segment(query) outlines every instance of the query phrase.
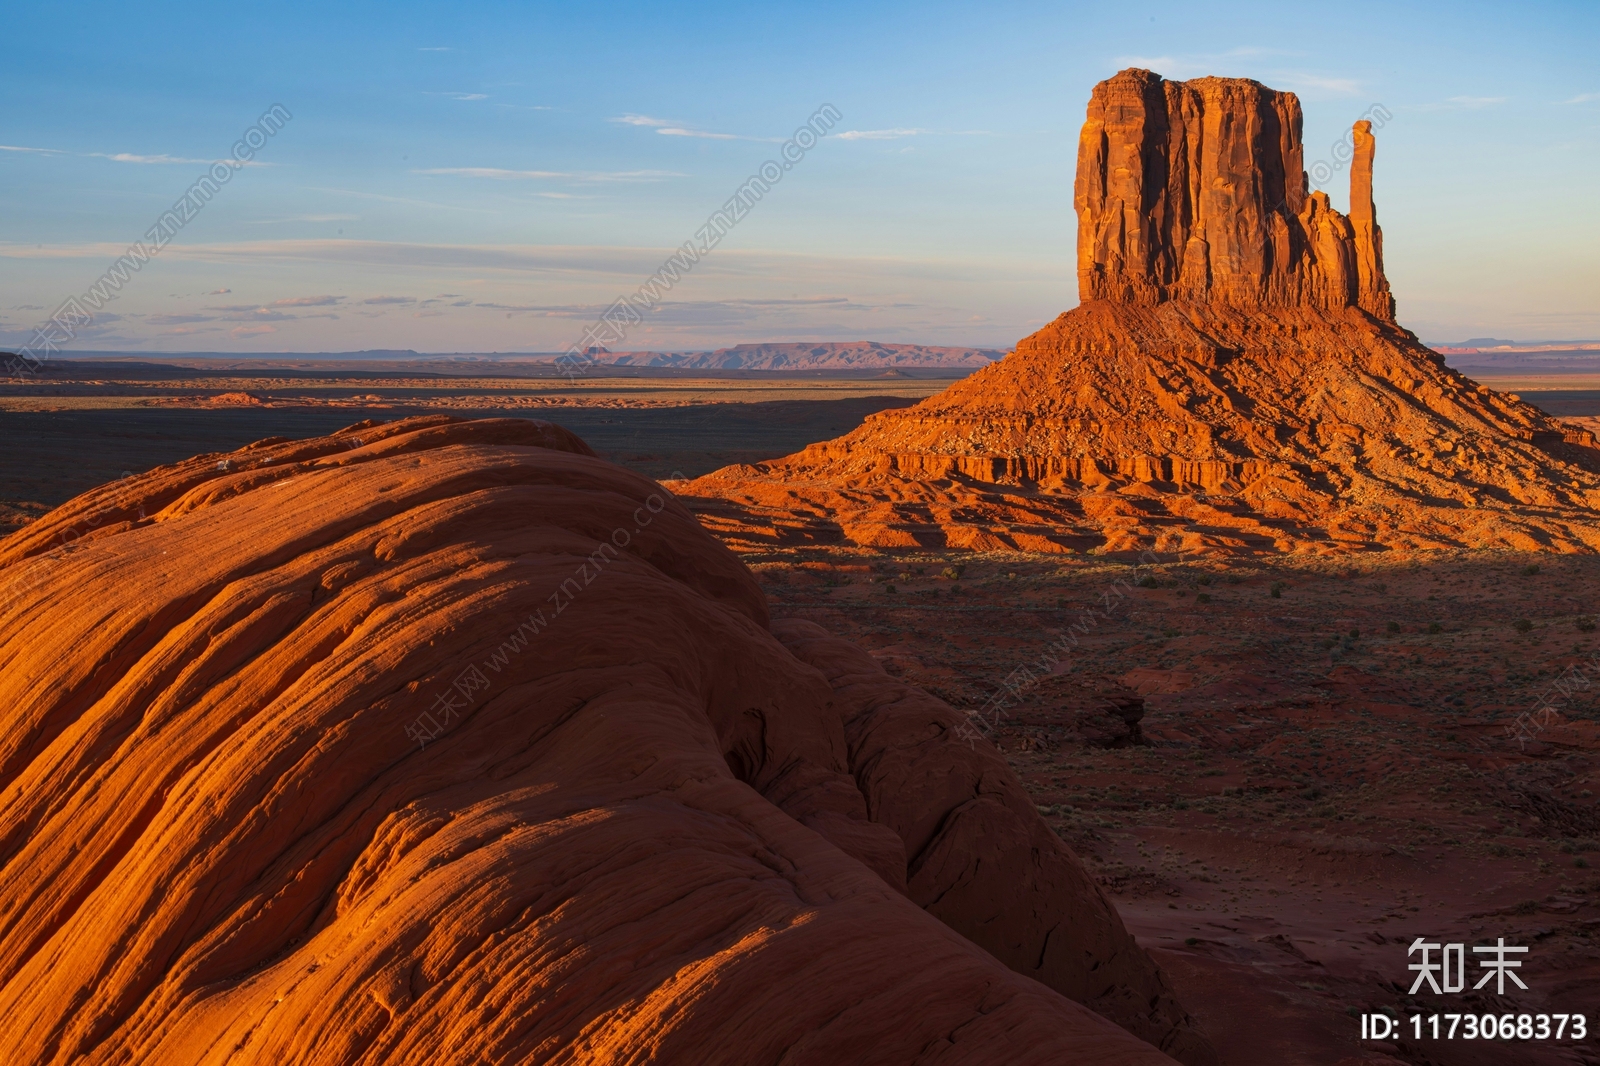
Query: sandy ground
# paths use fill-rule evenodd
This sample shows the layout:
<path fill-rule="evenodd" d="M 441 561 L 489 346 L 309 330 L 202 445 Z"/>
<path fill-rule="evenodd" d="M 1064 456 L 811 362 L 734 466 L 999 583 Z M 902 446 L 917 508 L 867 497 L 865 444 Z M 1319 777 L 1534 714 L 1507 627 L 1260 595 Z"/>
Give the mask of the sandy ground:
<path fill-rule="evenodd" d="M 1600 560 L 1589 557 L 1455 555 L 1363 559 L 1355 563 L 1067 560 L 1047 556 L 812 552 L 749 556 L 781 615 L 807 617 L 868 647 L 891 670 L 976 713 L 1010 681 L 1022 694 L 986 732 L 1031 789 L 1042 812 L 1085 860 L 1232 1064 L 1335 1063 L 1376 1050 L 1415 1063 L 1590 1062 L 1572 1044 L 1358 1043 L 1361 1012 L 1591 1012 L 1600 998 L 1600 640 L 1594 627 Z M 1055 668 L 1116 676 L 1146 694 L 1145 745 L 1112 750 L 1083 747 L 1031 690 L 1051 657 Z M 1437 943 L 1527 945 L 1526 990 L 1409 997 L 1408 945 L 1419 935 Z M 1063 655 L 1060 641 L 1075 625 L 1078 643 Z"/>

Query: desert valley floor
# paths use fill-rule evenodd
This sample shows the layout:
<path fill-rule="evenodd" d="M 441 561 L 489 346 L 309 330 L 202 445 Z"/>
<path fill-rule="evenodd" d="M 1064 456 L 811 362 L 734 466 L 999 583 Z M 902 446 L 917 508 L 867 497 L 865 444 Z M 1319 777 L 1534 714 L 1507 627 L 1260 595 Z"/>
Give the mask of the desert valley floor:
<path fill-rule="evenodd" d="M 1358 1062 L 1356 1013 L 1405 1012 L 1406 945 L 1416 933 L 1453 940 L 1500 936 L 1532 947 L 1524 974 L 1543 1010 L 1580 1010 L 1600 992 L 1600 651 L 1600 559 L 1585 555 L 1379 552 L 1335 557 L 1126 557 L 1081 553 L 1041 555 L 812 546 L 745 551 L 777 618 L 808 618 L 870 650 L 890 672 L 974 712 L 1010 681 L 1017 699 L 983 727 L 1030 789 L 1039 808 L 1095 874 L 1229 1063 Z M 61 365 L 49 378 L 0 387 L 7 456 L 0 470 L 0 530 L 9 531 L 94 485 L 196 454 L 233 449 L 258 438 L 320 435 L 351 423 L 427 413 L 545 418 L 572 429 L 605 457 L 659 479 L 775 457 L 853 429 L 870 412 L 911 404 L 950 383 L 918 378 L 598 377 L 579 382 L 458 372 L 437 365 L 326 369 Z M 1116 677 L 1145 697 L 1142 746 L 1080 747 L 1041 697 L 1050 682 L 1035 664 L 1053 654 L 1059 671 Z M 1563 419 L 1600 417 L 1600 376 L 1493 380 Z M 1460 1043 L 1388 1050 L 1399 1062 L 1504 1062 L 1499 1049 Z M 1529 1044 L 1521 1062 L 1583 1062 L 1572 1045 Z M 1546 702 L 1560 706 L 1559 725 L 1532 716 Z M 1486 991 L 1464 997 L 1482 1012 L 1498 1010 Z M 1070 632 L 1077 642 L 1065 656 L 1050 652 Z"/>

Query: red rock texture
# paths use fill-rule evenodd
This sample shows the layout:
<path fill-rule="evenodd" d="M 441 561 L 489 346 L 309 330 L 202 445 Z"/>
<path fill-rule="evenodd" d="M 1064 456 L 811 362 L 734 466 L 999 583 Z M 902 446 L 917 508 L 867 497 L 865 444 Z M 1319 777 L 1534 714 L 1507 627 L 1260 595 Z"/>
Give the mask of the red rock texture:
<path fill-rule="evenodd" d="M 1075 203 L 1079 218 L 1079 298 L 1153 304 L 1172 299 L 1222 302 L 1236 307 L 1311 306 L 1333 310 L 1358 305 L 1381 319 L 1393 321 L 1393 306 L 1381 268 L 1381 242 L 1371 198 L 1373 140 L 1368 122 L 1357 124 L 1350 218 L 1331 209 L 1326 193 L 1310 192 L 1304 170 L 1299 99 L 1247 79 L 1203 78 L 1185 82 L 1167 81 L 1148 71 L 1128 69 L 1096 85 L 1080 138 Z"/>
<path fill-rule="evenodd" d="M 1015 353 L 913 407 L 878 413 L 851 434 L 770 463 L 726 468 L 679 489 L 725 540 L 749 546 L 845 541 L 872 547 L 1244 551 L 1476 547 L 1578 550 L 1600 548 L 1600 455 L 1590 435 L 1464 377 L 1395 322 L 1372 195 L 1373 136 L 1364 121 L 1355 128 L 1350 218 L 1332 211 L 1323 193 L 1305 193 L 1298 101 L 1252 81 L 1210 78 L 1173 84 L 1144 71 L 1125 71 L 1095 87 L 1080 144 L 1078 181 L 1080 305 L 1018 344 Z"/>
<path fill-rule="evenodd" d="M 747 570 L 656 484 L 598 459 L 572 434 L 537 422 L 433 417 L 208 456 L 114 483 L 65 505 L 0 543 L 0 1058 L 18 1063 L 869 1063 L 1170 1062 L 1142 1036 L 1191 1064 L 1216 1061 L 1150 962 L 993 749 L 956 738 L 957 712 L 886 674 L 856 647 L 802 623 L 769 628 L 765 599 Z"/>

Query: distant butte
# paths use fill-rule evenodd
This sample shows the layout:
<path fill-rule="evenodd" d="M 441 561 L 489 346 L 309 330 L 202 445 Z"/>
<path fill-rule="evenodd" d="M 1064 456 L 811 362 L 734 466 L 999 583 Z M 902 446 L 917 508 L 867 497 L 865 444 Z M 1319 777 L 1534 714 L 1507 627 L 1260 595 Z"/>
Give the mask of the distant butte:
<path fill-rule="evenodd" d="M 1045 551 L 1158 549 L 1214 553 L 1469 548 L 1588 550 L 1600 547 L 1600 455 L 1592 435 L 1461 376 L 1396 322 L 1372 191 L 1375 140 L 1366 121 L 1354 125 L 1350 215 L 1336 212 L 1305 175 L 1298 98 L 1245 79 L 1204 78 L 1180 83 L 1131 68 L 1094 87 L 1080 139 L 1076 185 L 1080 305 L 1019 343 L 1014 353 L 917 405 L 873 415 L 853 433 L 772 462 L 729 467 L 679 487 L 703 519 L 730 543 L 747 548 L 814 543 Z"/>

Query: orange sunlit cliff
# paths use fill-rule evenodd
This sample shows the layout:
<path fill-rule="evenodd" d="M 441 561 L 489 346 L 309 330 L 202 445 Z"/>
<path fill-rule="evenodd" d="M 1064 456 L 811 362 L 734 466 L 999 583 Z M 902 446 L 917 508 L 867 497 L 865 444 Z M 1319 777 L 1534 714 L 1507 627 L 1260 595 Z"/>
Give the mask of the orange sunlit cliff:
<path fill-rule="evenodd" d="M 1592 435 L 1461 376 L 1396 322 L 1372 195 L 1374 139 L 1368 122 L 1355 124 L 1349 216 L 1307 187 L 1297 97 L 1242 79 L 1165 80 L 1145 70 L 1127 70 L 1095 86 L 1080 140 L 1076 186 L 1080 305 L 1018 343 L 1014 353 L 917 405 L 872 415 L 857 431 L 773 462 L 725 468 L 680 488 L 710 526 L 732 543 L 748 546 L 844 542 L 877 547 L 1015 548 L 1034 551 L 1159 549 L 1210 552 L 1470 547 L 1599 548 L 1600 458 Z"/>

